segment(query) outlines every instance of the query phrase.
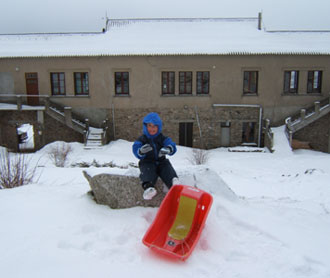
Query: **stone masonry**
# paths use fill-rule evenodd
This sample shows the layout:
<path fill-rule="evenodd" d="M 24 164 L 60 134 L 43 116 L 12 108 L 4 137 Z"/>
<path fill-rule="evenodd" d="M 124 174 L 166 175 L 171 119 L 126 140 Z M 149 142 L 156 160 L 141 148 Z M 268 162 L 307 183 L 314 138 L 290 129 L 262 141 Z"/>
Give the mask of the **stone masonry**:
<path fill-rule="evenodd" d="M 330 113 L 327 114 L 316 121 L 310 124 L 304 128 L 294 133 L 293 138 L 297 140 L 309 142 L 309 143 L 312 148 L 312 149 L 317 150 L 324 152 L 330 152 L 330 141 L 329 137 L 330 127 Z"/>
<path fill-rule="evenodd" d="M 256 122 L 255 132 L 256 144 L 257 142 L 259 127 L 259 107 L 229 106 L 231 107 L 211 107 L 208 109 L 201 109 L 197 107 L 186 107 L 181 110 L 173 109 L 169 108 L 165 109 L 152 108 L 148 109 L 115 109 L 114 113 L 115 139 L 123 139 L 133 141 L 137 139 L 142 133 L 142 119 L 150 112 L 157 112 L 160 116 L 163 122 L 163 134 L 171 137 L 175 142 L 179 143 L 179 122 L 193 122 L 193 147 L 209 149 L 219 147 L 220 143 L 221 127 L 219 123 L 229 121 L 231 125 L 230 137 L 231 139 L 230 146 L 242 145 L 242 130 L 243 122 Z M 109 120 L 111 117 L 111 110 L 109 113 Z"/>

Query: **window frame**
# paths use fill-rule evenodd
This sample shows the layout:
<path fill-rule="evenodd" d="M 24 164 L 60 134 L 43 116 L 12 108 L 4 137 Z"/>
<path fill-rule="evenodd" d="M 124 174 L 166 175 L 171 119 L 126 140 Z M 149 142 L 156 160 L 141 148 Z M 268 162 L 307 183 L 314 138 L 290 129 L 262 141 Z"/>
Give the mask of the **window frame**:
<path fill-rule="evenodd" d="M 284 94 L 298 94 L 299 78 L 299 70 L 285 70 L 284 73 L 284 89 L 283 87 Z M 292 77 L 292 76 L 294 72 L 296 76 Z M 292 88 L 292 84 L 294 85 Z"/>
<path fill-rule="evenodd" d="M 192 95 L 193 76 L 193 72 L 191 71 L 179 71 L 179 94 L 182 95 Z M 187 77 L 188 73 L 190 76 L 190 80 L 188 79 L 189 77 Z"/>
<path fill-rule="evenodd" d="M 118 71 L 114 72 L 114 79 L 115 95 L 129 95 L 130 91 L 129 80 L 129 71 Z M 120 85 L 118 88 L 117 83 L 117 74 L 119 75 L 120 73 Z M 127 77 L 125 79 L 124 75 L 126 75 L 127 73 Z M 118 89 L 120 86 L 121 90 L 119 91 Z M 126 89 L 128 90 L 125 90 Z"/>
<path fill-rule="evenodd" d="M 321 94 L 322 88 L 322 83 L 323 71 L 321 70 L 309 70 L 307 73 L 307 93 L 309 94 L 313 94 L 313 93 L 317 94 Z M 315 73 L 318 73 L 317 80 L 315 81 Z M 315 89 L 315 82 L 316 82 L 317 85 Z"/>
<path fill-rule="evenodd" d="M 259 83 L 258 85 L 259 79 L 259 71 L 257 70 L 247 70 L 243 71 L 243 95 L 258 95 L 258 89 Z M 254 89 L 252 88 L 255 87 Z M 246 85 L 247 83 L 247 87 Z"/>
<path fill-rule="evenodd" d="M 65 72 L 52 72 L 50 73 L 51 85 L 51 92 L 53 96 L 62 96 L 66 95 L 66 89 L 65 76 Z M 58 92 L 55 92 L 56 89 L 58 89 Z M 63 78 L 61 81 L 61 76 L 63 76 Z"/>
<path fill-rule="evenodd" d="M 196 94 L 199 95 L 208 95 L 210 91 L 210 72 L 208 71 L 197 71 L 196 74 Z M 205 89 L 206 87 L 206 91 Z"/>
<path fill-rule="evenodd" d="M 174 95 L 175 93 L 175 71 L 162 71 L 161 74 L 161 87 L 162 95 Z M 163 86 L 166 85 L 166 87 Z"/>
<path fill-rule="evenodd" d="M 78 96 L 84 96 L 89 95 L 89 73 L 87 72 L 74 72 L 74 87 L 75 95 Z M 79 84 L 80 86 L 81 92 L 78 92 L 78 83 L 81 83 Z M 80 75 L 80 77 L 78 80 L 77 76 Z"/>

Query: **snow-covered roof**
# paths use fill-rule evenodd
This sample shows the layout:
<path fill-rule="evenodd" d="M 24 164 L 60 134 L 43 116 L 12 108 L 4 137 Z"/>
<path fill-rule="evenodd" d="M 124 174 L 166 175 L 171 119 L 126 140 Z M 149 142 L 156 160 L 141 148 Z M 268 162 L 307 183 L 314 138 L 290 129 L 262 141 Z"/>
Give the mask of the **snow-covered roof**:
<path fill-rule="evenodd" d="M 40 34 L 18 35 L 0 35 L 0 57 L 55 57 L 78 56 L 103 56 L 140 55 L 238 55 L 261 54 L 305 54 L 330 55 L 330 32 L 323 31 L 315 32 L 268 32 L 264 29 L 258 31 L 258 18 L 219 19 L 215 18 L 194 19 L 118 19 L 109 21 L 107 31 L 103 33 L 77 34 Z"/>

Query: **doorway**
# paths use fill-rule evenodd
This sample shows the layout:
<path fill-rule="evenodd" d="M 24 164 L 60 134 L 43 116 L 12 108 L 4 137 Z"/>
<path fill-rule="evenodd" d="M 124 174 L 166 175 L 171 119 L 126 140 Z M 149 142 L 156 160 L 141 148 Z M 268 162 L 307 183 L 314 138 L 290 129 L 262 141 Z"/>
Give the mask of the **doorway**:
<path fill-rule="evenodd" d="M 193 143 L 193 123 L 191 122 L 183 122 L 179 123 L 179 145 L 183 146 L 192 147 Z"/>
<path fill-rule="evenodd" d="M 230 145 L 230 131 L 231 123 L 228 121 L 224 122 L 221 122 L 220 131 L 220 146 L 225 147 L 231 146 Z"/>
<path fill-rule="evenodd" d="M 18 138 L 18 150 L 21 151 L 29 151 L 34 149 L 35 148 L 34 137 L 34 130 L 33 125 L 27 123 L 25 124 L 18 125 L 16 130 Z"/>
<path fill-rule="evenodd" d="M 27 73 L 25 74 L 26 84 L 27 100 L 27 104 L 33 106 L 38 106 L 39 104 L 39 99 L 38 94 L 39 96 L 38 83 L 38 74 L 36 73 Z"/>

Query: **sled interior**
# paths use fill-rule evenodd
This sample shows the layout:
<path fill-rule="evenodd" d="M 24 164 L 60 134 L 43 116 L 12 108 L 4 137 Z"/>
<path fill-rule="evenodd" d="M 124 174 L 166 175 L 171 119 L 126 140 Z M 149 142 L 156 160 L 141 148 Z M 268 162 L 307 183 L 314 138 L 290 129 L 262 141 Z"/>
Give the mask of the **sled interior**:
<path fill-rule="evenodd" d="M 212 196 L 208 193 L 199 189 L 190 186 L 180 185 L 175 185 L 170 190 L 163 200 L 156 216 L 153 222 L 146 233 L 143 239 L 144 244 L 158 252 L 184 260 L 188 258 L 197 243 L 203 228 L 212 203 Z"/>

